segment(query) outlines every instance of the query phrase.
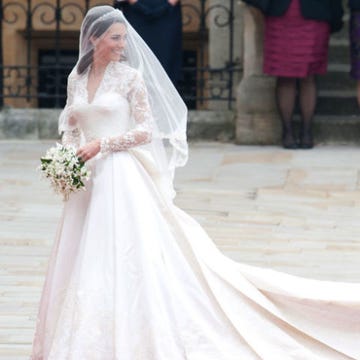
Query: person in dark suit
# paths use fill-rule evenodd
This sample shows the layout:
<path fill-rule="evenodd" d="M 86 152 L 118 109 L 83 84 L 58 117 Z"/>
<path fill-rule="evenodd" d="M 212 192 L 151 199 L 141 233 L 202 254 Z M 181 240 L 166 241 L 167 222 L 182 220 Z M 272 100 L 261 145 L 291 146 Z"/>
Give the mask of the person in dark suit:
<path fill-rule="evenodd" d="M 126 18 L 148 45 L 157 57 L 175 86 L 181 77 L 182 59 L 182 16 L 180 2 L 179 0 L 121 0 L 123 1 L 114 0 L 114 7 L 122 10 Z"/>
<path fill-rule="evenodd" d="M 349 0 L 348 4 L 350 11 L 350 25 L 349 29 L 350 43 L 350 49 L 351 67 L 350 76 L 357 81 L 357 101 L 360 108 L 360 0 Z"/>
<path fill-rule="evenodd" d="M 300 147 L 306 149 L 313 148 L 312 121 L 316 106 L 317 94 L 315 75 L 327 73 L 328 48 L 330 33 L 341 30 L 343 13 L 342 0 L 244 0 L 243 1 L 260 9 L 265 14 L 264 60 L 264 73 L 277 77 L 276 93 L 277 103 L 282 122 L 283 129 L 282 142 L 284 148 L 294 149 Z M 292 120 L 297 94 L 297 83 L 299 92 L 299 102 L 302 119 L 302 125 L 299 139 L 294 135 L 292 127 Z"/>

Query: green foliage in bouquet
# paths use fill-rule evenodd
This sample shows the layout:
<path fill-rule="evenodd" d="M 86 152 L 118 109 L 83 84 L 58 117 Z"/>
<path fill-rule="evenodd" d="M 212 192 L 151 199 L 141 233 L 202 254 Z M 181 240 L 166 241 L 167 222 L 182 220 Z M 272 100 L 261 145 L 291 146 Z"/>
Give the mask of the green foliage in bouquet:
<path fill-rule="evenodd" d="M 84 162 L 77 157 L 75 148 L 62 145 L 58 143 L 46 152 L 45 156 L 40 158 L 41 164 L 38 169 L 42 172 L 42 176 L 50 180 L 50 183 L 55 193 L 63 195 L 63 198 L 66 202 L 72 192 L 76 192 L 80 190 L 86 190 L 85 183 L 90 177 L 90 172 L 86 167 Z"/>

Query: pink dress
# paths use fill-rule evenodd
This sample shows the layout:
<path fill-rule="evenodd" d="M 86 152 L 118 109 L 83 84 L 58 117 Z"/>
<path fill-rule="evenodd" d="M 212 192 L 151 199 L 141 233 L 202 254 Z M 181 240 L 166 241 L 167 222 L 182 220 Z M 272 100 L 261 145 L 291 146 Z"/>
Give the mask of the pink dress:
<path fill-rule="evenodd" d="M 302 78 L 315 74 L 322 74 L 326 73 L 327 69 L 328 49 L 330 32 L 330 26 L 327 22 L 307 19 L 302 16 L 301 9 L 300 0 L 292 0 L 288 9 L 284 15 L 279 17 L 267 16 L 265 20 L 264 55 L 264 73 L 275 76 Z"/>

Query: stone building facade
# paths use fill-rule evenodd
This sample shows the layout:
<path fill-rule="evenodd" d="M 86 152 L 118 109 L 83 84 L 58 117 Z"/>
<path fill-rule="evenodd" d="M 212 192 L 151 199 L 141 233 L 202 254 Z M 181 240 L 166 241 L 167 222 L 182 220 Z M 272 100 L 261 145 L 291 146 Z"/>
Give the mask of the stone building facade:
<path fill-rule="evenodd" d="M 56 49 L 58 49 L 58 60 L 64 64 L 73 62 L 77 54 L 79 30 L 86 5 L 86 1 L 61 0 L 4 0 L 2 4 L 4 11 L 4 19 L 2 23 L 3 54 L 4 76 L 4 95 L 18 94 L 22 97 L 5 97 L 3 105 L 19 108 L 29 108 L 44 107 L 37 97 L 39 91 L 39 82 L 43 81 L 38 65 L 51 66 L 50 57 L 55 58 Z M 214 109 L 227 107 L 227 101 L 209 101 L 209 98 L 217 98 L 216 91 L 226 91 L 227 80 L 223 72 L 210 71 L 206 68 L 217 69 L 224 69 L 229 62 L 230 40 L 232 44 L 232 62 L 236 63 L 236 77 L 232 82 L 233 92 L 240 79 L 241 73 L 241 26 L 240 1 L 234 0 L 182 0 L 183 16 L 183 46 L 187 56 L 185 66 L 196 66 L 199 70 L 194 76 L 198 81 L 193 97 L 197 98 L 193 108 L 200 109 Z M 87 1 L 89 7 L 99 4 L 107 4 L 112 5 L 112 0 L 103 1 Z M 56 22 L 57 11 L 56 6 L 61 6 L 61 20 Z M 230 34 L 229 20 L 232 16 L 234 21 Z M 29 17 L 29 5 L 32 9 Z M 25 93 L 30 96 L 24 98 Z M 30 87 L 25 86 L 31 82 Z"/>
<path fill-rule="evenodd" d="M 57 137 L 57 117 L 66 97 L 66 77 L 76 60 L 77 54 L 79 30 L 86 8 L 101 4 L 112 4 L 112 0 L 0 0 L 0 6 L 2 17 L 0 53 L 0 64 L 3 68 L 0 78 L 0 87 L 3 91 L 0 100 L 0 139 L 14 138 L 39 139 Z M 188 134 L 189 138 L 233 140 L 235 136 L 235 122 L 237 89 L 242 77 L 243 51 L 243 13 L 244 5 L 241 0 L 181 0 L 183 15 L 184 87 L 179 89 L 189 108 Z"/>

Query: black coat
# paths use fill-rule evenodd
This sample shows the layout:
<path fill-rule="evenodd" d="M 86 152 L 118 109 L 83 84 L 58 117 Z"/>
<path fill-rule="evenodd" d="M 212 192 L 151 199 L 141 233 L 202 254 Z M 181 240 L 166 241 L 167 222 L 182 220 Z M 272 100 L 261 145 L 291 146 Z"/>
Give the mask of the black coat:
<path fill-rule="evenodd" d="M 360 0 L 349 0 L 349 8 L 352 10 L 360 10 Z"/>
<path fill-rule="evenodd" d="M 343 24 L 342 19 L 343 15 L 342 0 L 300 0 L 302 15 L 307 19 L 325 21 L 329 23 L 333 32 L 340 30 Z M 243 0 L 244 2 L 259 8 L 268 16 L 282 16 L 288 8 L 292 0 Z M 360 0 L 352 0 L 358 3 Z"/>
<path fill-rule="evenodd" d="M 144 40 L 154 53 L 161 63 L 168 75 L 175 85 L 181 77 L 182 59 L 182 20 L 181 7 L 179 3 L 175 6 L 170 5 L 167 0 L 138 0 L 135 4 L 131 5 L 126 2 L 124 3 L 114 1 L 114 6 L 122 10 L 126 18 Z"/>

